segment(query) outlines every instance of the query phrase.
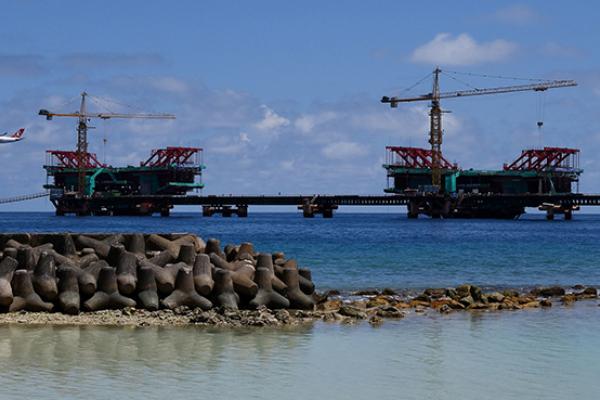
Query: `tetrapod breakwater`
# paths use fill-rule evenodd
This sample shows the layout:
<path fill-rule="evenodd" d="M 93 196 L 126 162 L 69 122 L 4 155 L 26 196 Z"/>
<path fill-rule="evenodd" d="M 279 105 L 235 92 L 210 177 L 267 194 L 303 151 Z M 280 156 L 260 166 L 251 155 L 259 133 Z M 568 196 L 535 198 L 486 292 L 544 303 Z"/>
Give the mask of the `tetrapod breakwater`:
<path fill-rule="evenodd" d="M 0 265 L 0 306 L 4 312 L 28 311 L 37 312 L 60 312 L 67 314 L 131 308 L 155 311 L 160 309 L 175 310 L 179 308 L 207 310 L 222 308 L 230 310 L 267 308 L 273 310 L 282 309 L 313 310 L 315 302 L 312 296 L 315 289 L 309 269 L 299 267 L 295 259 L 287 259 L 283 253 L 258 253 L 250 242 L 224 246 L 216 239 L 205 240 L 194 234 L 132 234 L 6 233 L 0 235 L 1 260 Z"/>

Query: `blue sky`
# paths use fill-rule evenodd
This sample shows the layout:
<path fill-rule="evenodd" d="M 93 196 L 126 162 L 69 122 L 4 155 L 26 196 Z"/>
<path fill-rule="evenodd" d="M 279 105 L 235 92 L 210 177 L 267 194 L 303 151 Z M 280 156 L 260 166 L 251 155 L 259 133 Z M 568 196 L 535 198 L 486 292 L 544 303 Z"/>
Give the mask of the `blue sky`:
<path fill-rule="evenodd" d="M 379 103 L 380 96 L 398 94 L 437 66 L 451 71 L 519 77 L 578 80 L 579 87 L 548 91 L 542 98 L 535 92 L 448 100 L 442 106 L 453 113 L 445 115 L 445 156 L 465 168 L 497 168 L 515 158 L 522 148 L 543 145 L 581 147 L 582 191 L 600 192 L 600 172 L 596 156 L 600 150 L 600 118 L 595 110 L 600 99 L 600 57 L 597 51 L 599 6 L 591 2 L 522 2 L 490 1 L 418 2 L 310 1 L 200 2 L 194 1 L 62 2 L 21 1 L 3 3 L 0 30 L 0 130 L 10 132 L 26 126 L 26 141 L 0 147 L 2 197 L 37 192 L 46 181 L 42 167 L 46 149 L 72 149 L 75 145 L 75 121 L 67 119 L 47 121 L 36 115 L 39 108 L 70 111 L 77 109 L 76 96 L 83 90 L 133 107 L 89 105 L 99 111 L 174 112 L 177 121 L 99 121 L 90 136 L 91 149 L 103 157 L 102 138 L 107 138 L 106 159 L 111 165 L 135 164 L 146 158 L 152 148 L 168 145 L 187 145 L 204 147 L 206 194 L 233 193 L 381 193 L 386 181 L 382 165 L 385 145 L 427 146 L 427 104 L 406 104 L 394 110 Z M 475 87 L 511 85 L 515 81 L 455 75 Z M 50 210 L 45 199 L 3 207 L 3 209 Z M 444 76 L 441 89 L 466 89 L 463 85 Z M 413 95 L 430 91 L 429 82 L 413 89 Z M 546 123 L 540 135 L 535 125 L 540 115 Z M 540 101 L 544 106 L 543 116 L 538 111 Z"/>

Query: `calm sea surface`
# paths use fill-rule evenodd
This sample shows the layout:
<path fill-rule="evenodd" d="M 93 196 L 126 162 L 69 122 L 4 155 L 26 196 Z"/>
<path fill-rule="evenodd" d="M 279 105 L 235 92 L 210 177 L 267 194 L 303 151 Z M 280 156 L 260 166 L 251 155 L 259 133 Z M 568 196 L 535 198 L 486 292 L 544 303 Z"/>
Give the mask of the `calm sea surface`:
<path fill-rule="evenodd" d="M 600 392 L 600 308 L 594 300 L 566 309 L 562 307 L 515 312 L 413 316 L 375 328 L 364 323 L 353 326 L 319 323 L 308 327 L 275 329 L 137 328 L 0 326 L 0 398 L 149 398 L 366 399 L 458 399 L 518 398 L 529 399 L 562 399 L 575 396 L 597 397 Z M 252 241 L 260 251 L 282 250 L 313 270 L 313 277 L 319 288 L 338 288 L 348 290 L 371 287 L 418 288 L 470 282 L 488 286 L 528 287 L 540 284 L 600 284 L 599 254 L 600 215 L 576 215 L 573 221 L 546 222 L 542 216 L 530 216 L 518 221 L 458 221 L 409 220 L 397 214 L 338 214 L 331 220 L 301 218 L 298 214 L 252 214 L 246 219 L 203 218 L 192 214 L 175 215 L 169 218 L 57 218 L 45 213 L 0 213 L 0 231 L 146 231 L 161 232 L 184 231 L 221 239 L 222 243 Z"/>

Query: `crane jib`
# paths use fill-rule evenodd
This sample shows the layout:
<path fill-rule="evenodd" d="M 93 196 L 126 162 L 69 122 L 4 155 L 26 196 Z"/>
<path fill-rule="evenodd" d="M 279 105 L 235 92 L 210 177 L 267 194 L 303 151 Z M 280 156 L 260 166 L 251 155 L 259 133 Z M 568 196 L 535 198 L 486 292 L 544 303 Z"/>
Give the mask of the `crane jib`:
<path fill-rule="evenodd" d="M 481 89 L 476 89 L 460 91 L 444 92 L 439 94 L 439 98 L 442 99 L 457 97 L 463 97 L 481 95 L 504 93 L 533 90 L 531 91 L 544 91 L 551 88 L 570 87 L 577 86 L 576 82 L 572 80 L 562 80 L 558 81 L 552 81 L 534 84 L 520 85 Z M 419 96 L 404 98 L 384 96 L 381 100 L 382 103 L 395 103 L 433 100 L 433 94 L 430 93 Z"/>

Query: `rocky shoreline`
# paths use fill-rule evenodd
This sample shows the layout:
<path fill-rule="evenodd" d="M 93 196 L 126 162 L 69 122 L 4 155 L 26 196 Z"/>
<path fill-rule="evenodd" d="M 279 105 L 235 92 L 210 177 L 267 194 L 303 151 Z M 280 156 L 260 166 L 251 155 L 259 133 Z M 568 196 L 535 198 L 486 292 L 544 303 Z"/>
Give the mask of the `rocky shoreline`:
<path fill-rule="evenodd" d="M 294 326 L 314 323 L 320 321 L 332 323 L 351 324 L 365 322 L 377 327 L 387 320 L 397 320 L 410 316 L 459 312 L 490 312 L 513 311 L 551 307 L 555 304 L 569 306 L 578 301 L 598 301 L 598 292 L 596 288 L 579 286 L 566 289 L 558 286 L 536 288 L 527 292 L 508 290 L 483 293 L 479 287 L 472 285 L 462 285 L 455 288 L 431 288 L 412 296 L 398 295 L 391 289 L 359 291 L 344 296 L 334 291 L 313 294 L 316 305 L 313 310 L 302 310 L 284 309 L 272 310 L 260 305 L 257 309 L 237 309 L 222 307 L 206 310 L 182 306 L 172 309 L 149 310 L 133 308 L 84 312 L 73 315 L 58 313 L 20 311 L 0 314 L 0 324 L 53 325 L 140 326 L 205 326 L 228 327 Z"/>

